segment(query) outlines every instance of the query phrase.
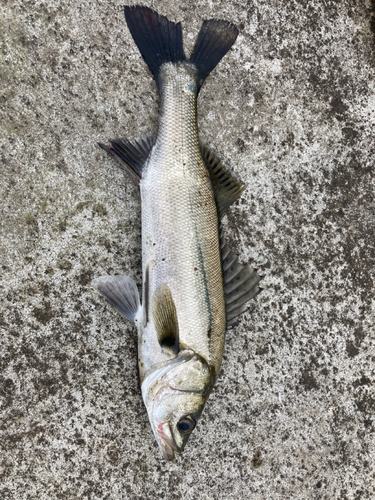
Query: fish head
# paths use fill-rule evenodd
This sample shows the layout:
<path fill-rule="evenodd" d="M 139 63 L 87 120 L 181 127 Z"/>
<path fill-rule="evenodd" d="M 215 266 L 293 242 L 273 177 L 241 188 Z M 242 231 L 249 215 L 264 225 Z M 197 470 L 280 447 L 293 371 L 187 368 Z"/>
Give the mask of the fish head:
<path fill-rule="evenodd" d="M 211 371 L 208 365 L 202 357 L 190 351 L 183 351 L 175 359 L 152 372 L 144 381 L 142 385 L 143 398 L 148 412 L 150 423 L 159 446 L 166 460 L 174 460 L 176 452 L 180 453 L 184 448 L 200 417 L 213 384 Z"/>

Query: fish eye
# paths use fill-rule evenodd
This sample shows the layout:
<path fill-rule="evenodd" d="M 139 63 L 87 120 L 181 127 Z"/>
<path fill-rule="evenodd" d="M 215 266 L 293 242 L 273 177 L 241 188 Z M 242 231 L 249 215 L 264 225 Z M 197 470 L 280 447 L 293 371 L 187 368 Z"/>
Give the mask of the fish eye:
<path fill-rule="evenodd" d="M 196 421 L 190 416 L 186 416 L 188 417 L 185 417 L 178 422 L 178 429 L 184 433 L 189 433 L 193 431 L 196 425 Z"/>

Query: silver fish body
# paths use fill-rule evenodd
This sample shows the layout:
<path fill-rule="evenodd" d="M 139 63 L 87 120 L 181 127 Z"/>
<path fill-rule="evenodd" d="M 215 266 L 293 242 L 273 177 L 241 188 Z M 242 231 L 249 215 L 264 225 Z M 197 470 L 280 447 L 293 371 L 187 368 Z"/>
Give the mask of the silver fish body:
<path fill-rule="evenodd" d="M 210 388 L 214 383 L 219 372 L 223 353 L 226 325 L 226 318 L 219 238 L 219 224 L 216 204 L 211 184 L 201 154 L 198 137 L 196 113 L 196 78 L 192 67 L 187 62 L 176 66 L 167 62 L 162 70 L 163 83 L 161 93 L 162 100 L 158 136 L 142 176 L 140 186 L 142 201 L 142 251 L 143 275 L 146 279 L 143 290 L 143 297 L 148 296 L 148 310 L 142 310 L 142 320 L 139 329 L 139 369 L 144 401 L 152 422 L 154 418 L 154 398 L 155 388 L 165 384 L 165 375 L 160 376 L 164 366 L 174 366 L 176 353 L 167 347 L 162 347 L 159 342 L 154 320 L 150 311 L 155 294 L 159 288 L 167 285 L 174 303 L 178 320 L 178 338 L 180 353 L 176 359 L 185 358 L 188 351 L 198 364 L 198 370 L 189 372 L 189 376 L 199 380 L 183 385 L 183 393 L 174 388 L 168 399 L 164 398 L 163 405 L 170 404 L 169 417 L 182 395 L 186 415 L 194 413 L 195 421 L 199 417 Z M 171 443 L 175 442 L 175 450 L 180 452 L 185 443 L 182 438 L 179 443 L 175 435 L 169 444 L 164 415 L 151 425 L 166 457 L 173 458 Z M 159 371 L 158 379 L 149 388 L 153 373 Z M 194 391 L 188 392 L 195 383 Z M 200 376 L 203 369 L 205 377 Z"/>
<path fill-rule="evenodd" d="M 196 76 L 192 67 L 187 62 L 176 66 L 167 62 L 162 70 L 161 110 L 157 140 L 142 175 L 140 186 L 142 202 L 142 250 L 143 276 L 148 276 L 148 290 L 143 289 L 143 297 L 148 293 L 150 305 L 157 289 L 164 284 L 168 284 L 177 312 L 180 344 L 200 355 L 210 367 L 214 381 L 219 371 L 223 352 L 226 324 L 226 319 L 219 236 L 219 224 L 216 204 L 211 183 L 202 158 L 198 137 L 196 110 Z M 160 349 L 152 316 L 145 310 L 144 315 L 148 315 L 147 327 L 141 327 L 139 348 L 141 381 L 156 364 L 166 361 L 171 354 Z"/>
<path fill-rule="evenodd" d="M 117 159 L 139 185 L 142 203 L 142 305 L 139 298 L 137 286 L 131 278 L 122 276 L 96 278 L 92 284 L 112 305 L 137 326 L 139 367 L 142 394 L 153 432 L 166 459 L 173 460 L 176 452 L 182 451 L 202 412 L 219 372 L 223 354 L 226 326 L 247 309 L 246 302 L 258 293 L 259 275 L 238 262 L 236 254 L 231 251 L 221 233 L 220 218 L 229 206 L 239 198 L 245 186 L 231 174 L 215 155 L 199 144 L 196 109 L 198 92 L 205 78 L 230 48 L 237 36 L 237 27 L 225 21 L 211 20 L 203 23 L 192 55 L 188 61 L 183 52 L 181 26 L 145 7 L 125 7 L 126 22 L 135 41 L 158 84 L 161 96 L 161 106 L 157 136 L 135 139 L 113 139 L 110 146 L 99 145 Z"/>

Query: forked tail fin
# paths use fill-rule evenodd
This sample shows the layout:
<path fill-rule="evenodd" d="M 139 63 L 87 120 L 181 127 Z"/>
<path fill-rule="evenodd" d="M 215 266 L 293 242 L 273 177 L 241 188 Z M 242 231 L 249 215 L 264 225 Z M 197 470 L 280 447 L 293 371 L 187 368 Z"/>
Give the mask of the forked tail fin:
<path fill-rule="evenodd" d="M 159 88 L 159 70 L 163 63 L 169 62 L 176 63 L 185 61 L 186 59 L 183 48 L 181 23 L 175 23 L 170 21 L 165 17 L 146 7 L 140 6 L 125 6 L 125 18 L 131 34 L 139 50 L 154 76 Z"/>
<path fill-rule="evenodd" d="M 199 76 L 198 85 L 199 89 L 205 79 L 229 50 L 234 43 L 238 35 L 238 30 L 235 25 L 226 21 L 213 19 L 204 21 L 200 31 L 192 54 L 189 61 L 197 67 Z"/>
<path fill-rule="evenodd" d="M 181 23 L 175 23 L 170 21 L 165 17 L 146 7 L 140 6 L 125 6 L 125 18 L 132 36 L 144 59 L 154 76 L 160 89 L 160 82 L 159 78 L 160 68 L 165 62 L 177 63 L 186 61 L 183 46 Z M 202 26 L 189 62 L 196 66 L 198 73 L 198 90 L 204 80 L 228 51 L 237 38 L 238 30 L 236 26 L 229 22 L 214 19 L 205 21 Z"/>

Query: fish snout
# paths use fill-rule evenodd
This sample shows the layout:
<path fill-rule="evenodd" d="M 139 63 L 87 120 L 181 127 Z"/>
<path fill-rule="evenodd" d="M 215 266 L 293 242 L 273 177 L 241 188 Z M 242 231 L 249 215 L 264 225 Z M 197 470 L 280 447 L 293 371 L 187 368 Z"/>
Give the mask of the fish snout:
<path fill-rule="evenodd" d="M 169 421 L 159 423 L 156 428 L 156 432 L 158 439 L 159 445 L 166 459 L 170 461 L 175 461 L 175 452 L 180 453 L 182 450 L 176 443 L 172 433 L 170 423 Z"/>

